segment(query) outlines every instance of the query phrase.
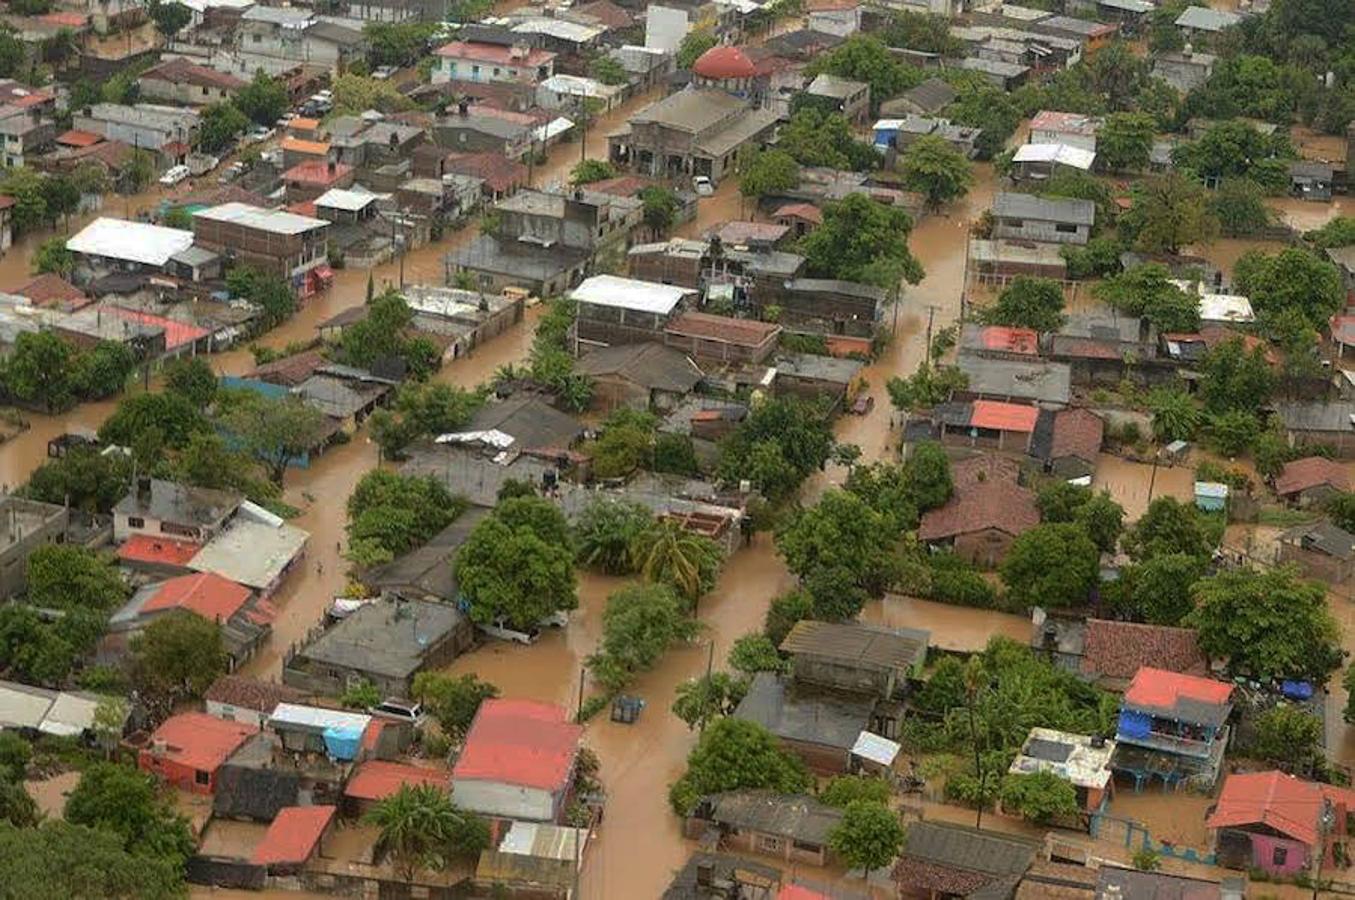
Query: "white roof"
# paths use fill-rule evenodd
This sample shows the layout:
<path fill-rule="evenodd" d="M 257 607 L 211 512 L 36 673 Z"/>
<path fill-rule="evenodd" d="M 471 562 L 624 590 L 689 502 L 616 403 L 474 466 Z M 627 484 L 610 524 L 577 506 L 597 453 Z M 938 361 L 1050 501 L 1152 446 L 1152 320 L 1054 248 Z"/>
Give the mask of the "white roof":
<path fill-rule="evenodd" d="M 1111 776 L 1110 764 L 1116 745 L 1115 740 L 1105 740 L 1100 747 L 1092 746 L 1092 737 L 1063 732 L 1052 729 L 1036 727 L 1032 729 L 1022 749 L 1009 768 L 1009 774 L 1033 774 L 1039 772 L 1051 772 L 1078 787 L 1104 789 Z"/>
<path fill-rule="evenodd" d="M 311 727 L 319 729 L 337 729 L 345 731 L 364 731 L 371 722 L 371 716 L 352 712 L 288 703 L 279 703 L 269 716 L 269 722 Z"/>
<path fill-rule="evenodd" d="M 285 520 L 263 507 L 248 500 L 244 500 L 240 504 L 237 515 L 242 515 L 262 524 L 272 527 L 277 527 L 284 524 Z"/>
<path fill-rule="evenodd" d="M 513 821 L 498 848 L 498 852 L 560 860 L 582 860 L 581 843 L 586 841 L 586 829 L 531 822 Z"/>
<path fill-rule="evenodd" d="M 603 98 L 609 97 L 619 92 L 622 87 L 606 85 L 595 79 L 565 74 L 556 74 L 539 83 L 540 87 L 558 93 Z"/>
<path fill-rule="evenodd" d="M 533 129 L 534 140 L 546 141 L 571 129 L 574 125 L 571 119 L 564 117 L 558 117 Z"/>
<path fill-rule="evenodd" d="M 337 209 L 342 211 L 355 212 L 361 211 L 377 199 L 377 195 L 365 192 L 343 189 L 331 188 L 314 201 L 315 206 Z"/>
<path fill-rule="evenodd" d="M 330 224 L 324 220 L 299 215 L 280 210 L 268 210 L 240 202 L 230 202 L 195 212 L 194 216 L 213 221 L 239 224 L 275 234 L 292 235 L 300 234 Z"/>
<path fill-rule="evenodd" d="M 99 701 L 96 697 L 80 694 L 63 692 L 58 694 L 42 721 L 38 726 L 38 730 L 44 733 L 63 736 L 77 736 L 94 727 L 95 714 Z"/>
<path fill-rule="evenodd" d="M 1248 323 L 1254 321 L 1254 313 L 1248 298 L 1240 295 L 1206 293 L 1201 295 L 1199 307 L 1201 320 L 1208 322 Z"/>
<path fill-rule="evenodd" d="M 56 692 L 40 688 L 8 682 L 0 682 L 0 727 L 25 728 L 37 729 L 51 707 L 56 697 Z"/>
<path fill-rule="evenodd" d="M 581 43 L 591 40 L 603 34 L 606 30 L 599 26 L 587 25 L 556 18 L 534 17 L 525 20 L 512 27 L 513 33 L 534 34 L 542 34 L 569 41 Z"/>
<path fill-rule="evenodd" d="M 1196 497 L 1208 497 L 1226 499 L 1229 495 L 1229 485 L 1217 482 L 1196 481 L 1194 484 L 1194 492 Z"/>
<path fill-rule="evenodd" d="M 1013 158 L 1013 162 L 1049 162 L 1072 166 L 1085 171 L 1090 169 L 1095 158 L 1095 152 L 1064 144 L 1049 144 L 1025 144 L 1017 149 Z"/>
<path fill-rule="evenodd" d="M 309 536 L 308 532 L 287 524 L 274 527 L 237 516 L 227 528 L 210 540 L 189 562 L 189 568 L 201 572 L 212 572 L 249 587 L 262 590 L 272 587 L 291 561 L 300 553 Z"/>
<path fill-rule="evenodd" d="M 134 221 L 101 217 L 92 222 L 66 242 L 66 248 L 72 252 L 159 267 L 164 266 L 170 258 L 192 246 L 194 238 L 192 232 Z"/>
<path fill-rule="evenodd" d="M 1231 12 L 1201 7 L 1191 6 L 1185 9 L 1175 22 L 1177 26 L 1209 31 L 1220 31 L 1226 28 L 1237 24 L 1242 21 L 1242 17 Z"/>
<path fill-rule="evenodd" d="M 516 441 L 511 435 L 495 429 L 483 430 L 441 434 L 434 438 L 434 442 L 440 444 L 457 444 L 482 443 L 500 449 L 507 449 Z"/>
<path fill-rule="evenodd" d="M 570 293 L 573 300 L 597 305 L 666 315 L 670 314 L 680 301 L 693 291 L 686 288 L 608 275 L 596 275 L 585 280 Z"/>
<path fill-rule="evenodd" d="M 851 751 L 853 755 L 884 766 L 890 766 L 901 751 L 901 744 L 878 735 L 865 731 L 861 731 Z"/>

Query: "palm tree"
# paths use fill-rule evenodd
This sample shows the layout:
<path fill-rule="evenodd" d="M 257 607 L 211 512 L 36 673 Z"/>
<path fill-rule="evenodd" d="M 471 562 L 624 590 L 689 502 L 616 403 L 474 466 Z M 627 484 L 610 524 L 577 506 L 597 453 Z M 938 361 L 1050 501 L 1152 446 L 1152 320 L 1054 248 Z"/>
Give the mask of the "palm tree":
<path fill-rule="evenodd" d="M 395 793 L 379 801 L 365 816 L 365 822 L 380 829 L 375 848 L 378 856 L 389 855 L 397 873 L 405 882 L 412 884 L 419 868 L 443 869 L 454 856 L 475 854 L 489 846 L 489 831 L 487 825 L 475 815 L 461 811 L 453 804 L 450 794 L 434 785 L 405 785 Z"/>
<path fill-rule="evenodd" d="M 657 521 L 637 538 L 631 550 L 635 568 L 650 581 L 669 584 L 683 597 L 693 603 L 709 588 L 720 563 L 720 553 L 717 546 L 709 539 L 686 530 L 677 520 L 666 518 Z"/>

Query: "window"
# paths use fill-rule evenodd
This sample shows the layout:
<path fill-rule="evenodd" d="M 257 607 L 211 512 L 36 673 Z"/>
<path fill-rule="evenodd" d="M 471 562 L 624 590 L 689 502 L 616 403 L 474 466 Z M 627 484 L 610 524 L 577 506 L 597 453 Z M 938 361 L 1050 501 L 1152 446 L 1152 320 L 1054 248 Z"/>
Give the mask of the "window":
<path fill-rule="evenodd" d="M 133 528 L 143 528 L 145 525 L 144 519 L 140 517 L 128 517 L 128 527 Z"/>
<path fill-rule="evenodd" d="M 210 784 L 210 773 L 200 770 L 195 770 L 195 783 L 199 785 L 206 785 Z"/>
<path fill-rule="evenodd" d="M 1286 864 L 1287 860 L 1288 848 L 1276 846 L 1272 852 L 1272 864 L 1275 866 L 1282 866 Z"/>
<path fill-rule="evenodd" d="M 1017 218 L 1003 218 L 1003 224 L 1008 227 L 1015 228 L 1024 228 L 1024 220 Z"/>
<path fill-rule="evenodd" d="M 822 850 L 822 846 L 814 843 L 797 840 L 793 840 L 792 845 L 794 849 L 811 853 L 817 853 Z"/>
<path fill-rule="evenodd" d="M 457 71 L 457 64 L 453 61 L 448 61 L 446 64 L 448 74 L 451 76 L 455 76 Z"/>
<path fill-rule="evenodd" d="M 257 33 L 252 35 L 252 41 L 257 44 L 262 42 L 262 35 Z"/>
<path fill-rule="evenodd" d="M 209 87 L 203 86 L 201 89 L 203 96 L 209 96 Z"/>
<path fill-rule="evenodd" d="M 773 836 L 763 835 L 759 835 L 757 842 L 759 851 L 769 853 L 779 853 L 782 851 L 783 843 L 781 839 Z"/>
<path fill-rule="evenodd" d="M 1066 234 L 1076 234 L 1078 231 L 1078 226 L 1070 224 L 1064 224 L 1060 223 L 1055 225 L 1055 229 L 1057 233 Z"/>
<path fill-rule="evenodd" d="M 493 67 L 493 74 L 496 78 L 501 75 L 501 69 L 498 67 Z"/>

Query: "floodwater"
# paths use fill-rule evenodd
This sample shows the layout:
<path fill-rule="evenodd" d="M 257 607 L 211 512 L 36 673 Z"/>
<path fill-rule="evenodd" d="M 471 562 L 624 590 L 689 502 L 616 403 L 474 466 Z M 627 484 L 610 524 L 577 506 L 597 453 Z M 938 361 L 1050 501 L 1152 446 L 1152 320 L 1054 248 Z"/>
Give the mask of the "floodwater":
<path fill-rule="evenodd" d="M 1165 496 L 1171 496 L 1183 502 L 1194 502 L 1194 471 L 1191 465 L 1158 465 L 1155 472 L 1152 464 L 1134 462 L 1102 452 L 1098 459 L 1092 486 L 1098 490 L 1105 490 L 1124 508 L 1127 521 L 1134 521 L 1143 515 L 1152 499 Z"/>
<path fill-rule="evenodd" d="M 869 602 L 861 615 L 862 621 L 894 628 L 920 628 L 931 632 L 931 646 L 953 652 L 973 652 L 983 649 L 993 637 L 1004 636 L 1025 645 L 1030 640 L 1031 628 L 1030 620 L 1026 616 L 935 602 L 899 595 L 890 594 L 881 600 Z"/>
<path fill-rule="evenodd" d="M 35 801 L 42 815 L 47 818 L 60 818 L 64 813 L 65 804 L 69 794 L 79 782 L 82 773 L 76 771 L 69 771 L 41 780 L 28 780 L 23 783 L 27 792 Z"/>

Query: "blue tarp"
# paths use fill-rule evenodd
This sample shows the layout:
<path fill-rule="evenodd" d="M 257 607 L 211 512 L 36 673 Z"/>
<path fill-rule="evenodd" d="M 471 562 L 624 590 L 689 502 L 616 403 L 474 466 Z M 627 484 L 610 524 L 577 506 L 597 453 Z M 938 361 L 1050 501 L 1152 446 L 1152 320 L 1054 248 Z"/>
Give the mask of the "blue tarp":
<path fill-rule="evenodd" d="M 361 729 L 331 727 L 326 729 L 323 736 L 327 751 L 332 758 L 340 760 L 354 760 L 358 753 L 363 732 Z"/>
<path fill-rule="evenodd" d="M 1119 713 L 1118 734 L 1124 737 L 1135 738 L 1145 738 L 1150 734 L 1152 717 L 1147 714 L 1123 710 Z"/>
<path fill-rule="evenodd" d="M 1309 699 L 1313 696 L 1314 690 L 1313 686 L 1310 682 L 1304 681 L 1286 680 L 1282 682 L 1282 693 L 1286 698 L 1298 700 L 1305 700 Z"/>

